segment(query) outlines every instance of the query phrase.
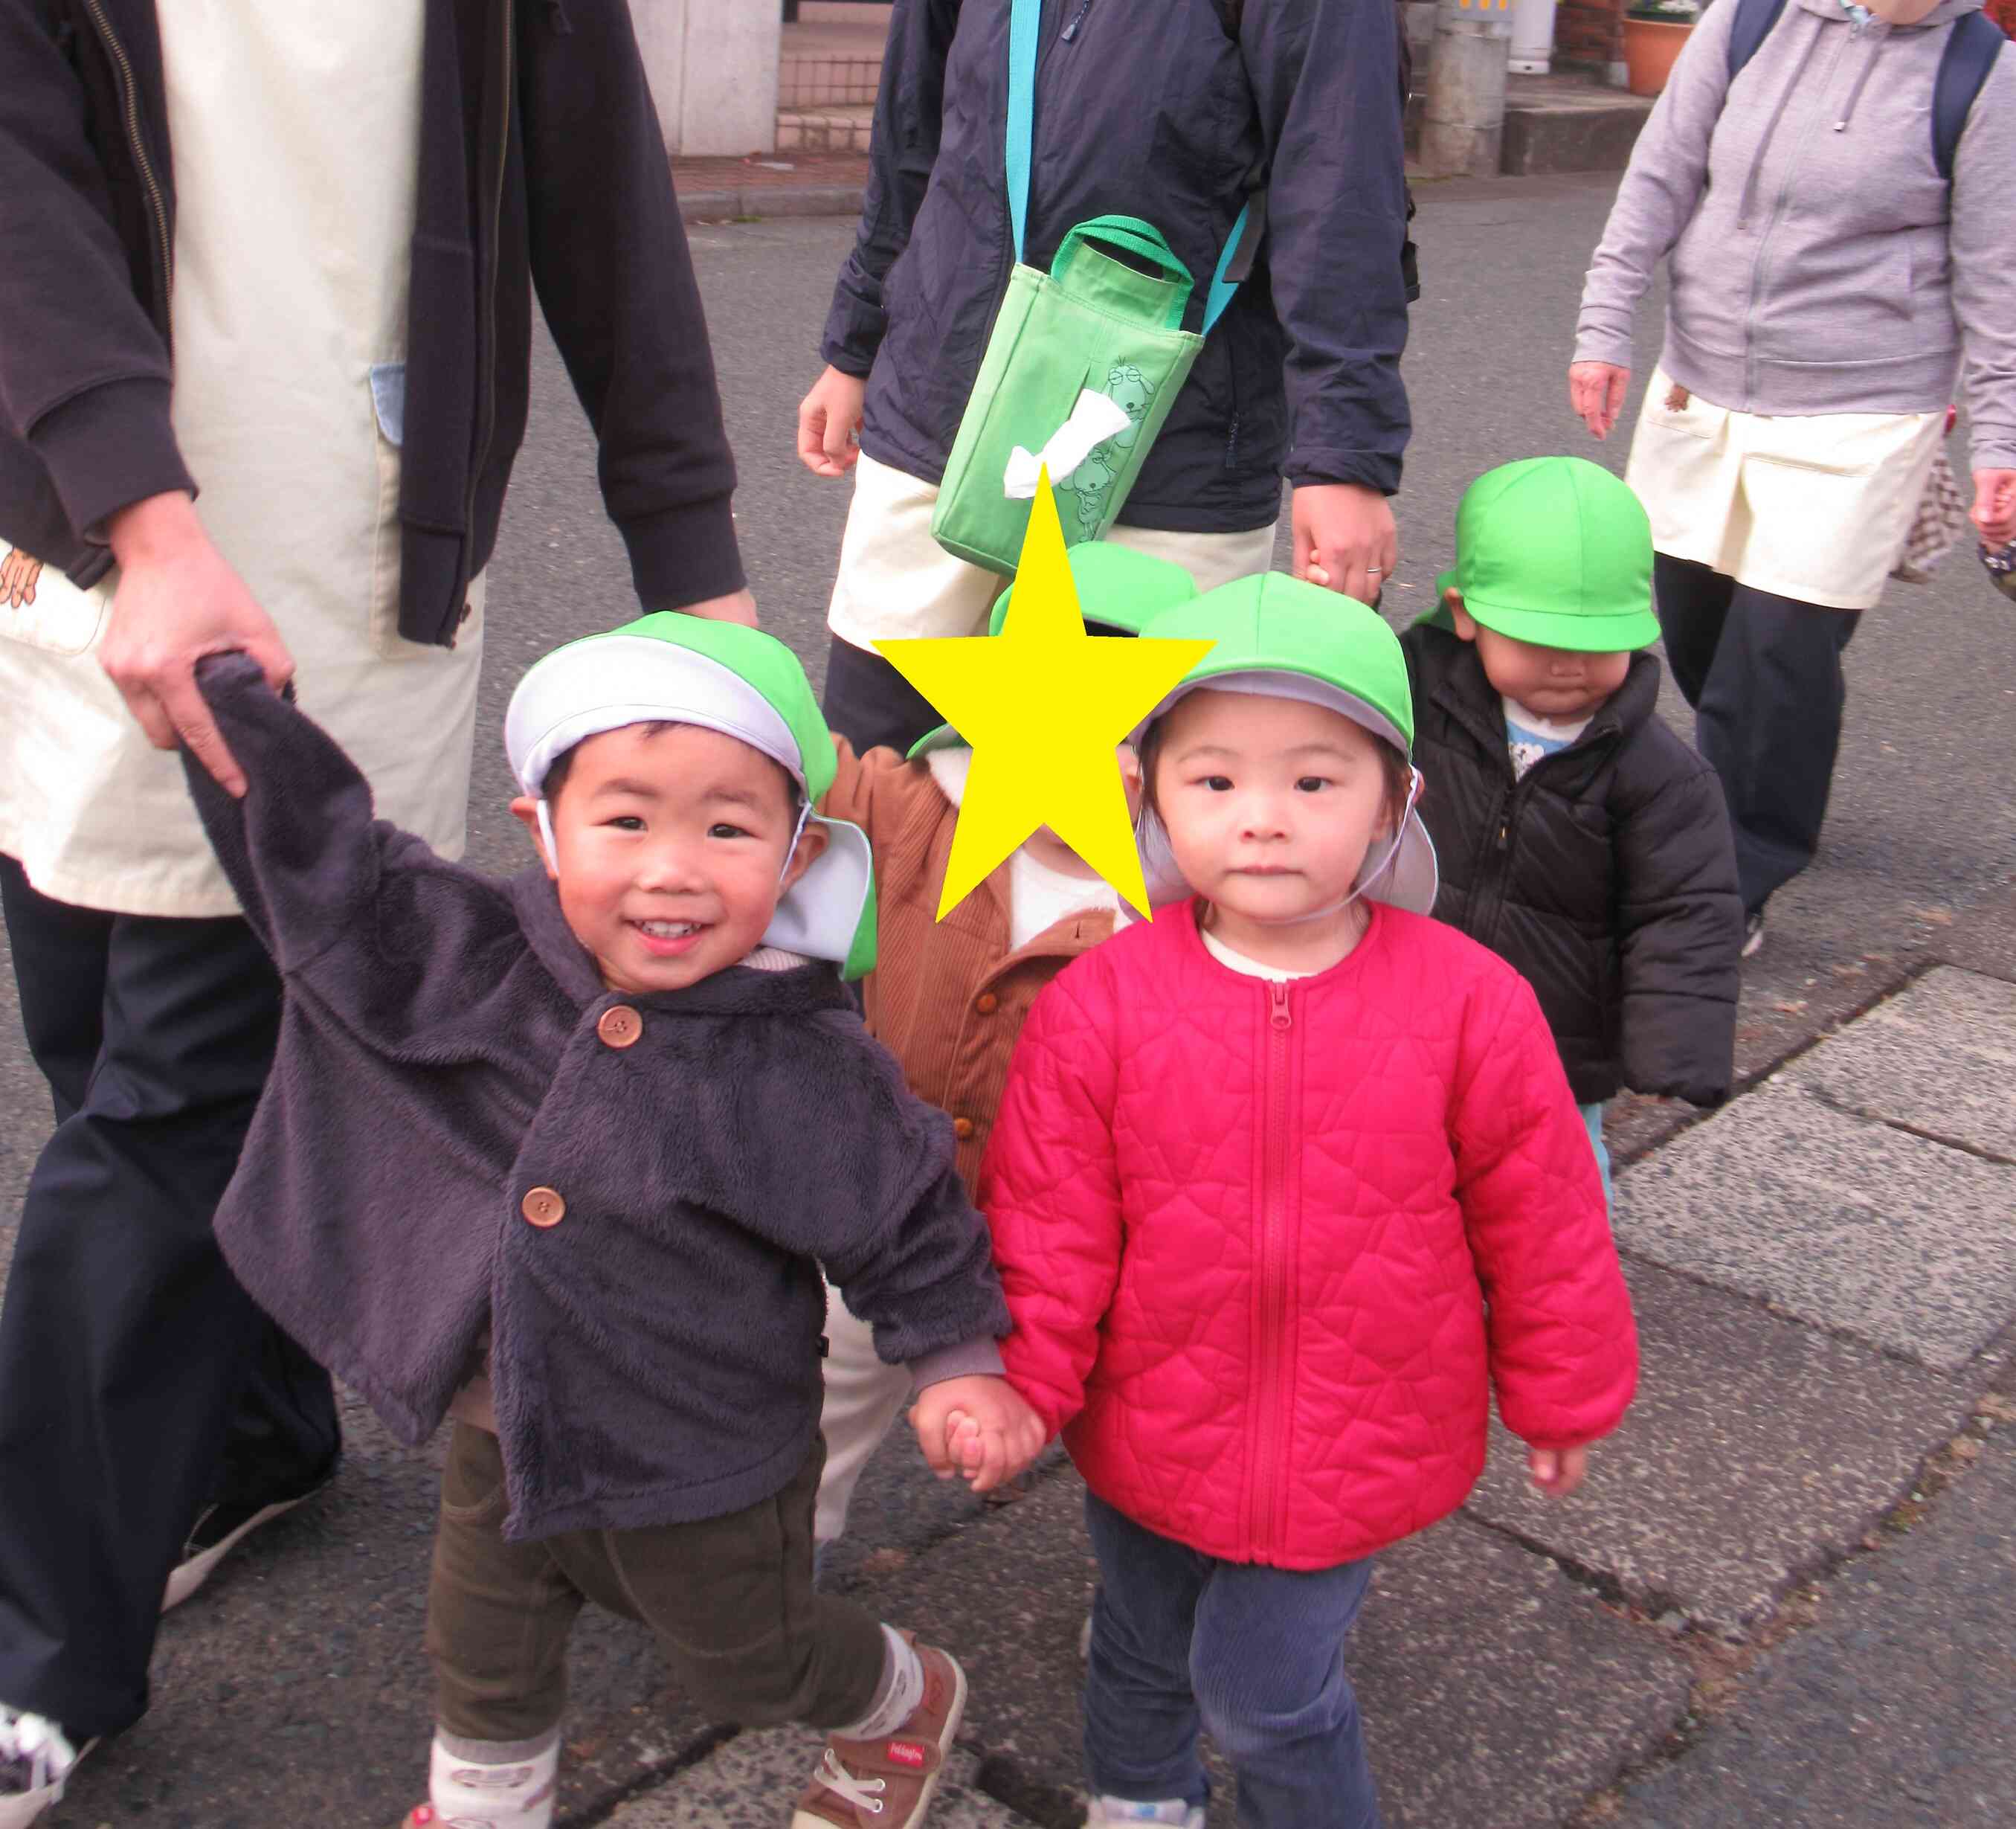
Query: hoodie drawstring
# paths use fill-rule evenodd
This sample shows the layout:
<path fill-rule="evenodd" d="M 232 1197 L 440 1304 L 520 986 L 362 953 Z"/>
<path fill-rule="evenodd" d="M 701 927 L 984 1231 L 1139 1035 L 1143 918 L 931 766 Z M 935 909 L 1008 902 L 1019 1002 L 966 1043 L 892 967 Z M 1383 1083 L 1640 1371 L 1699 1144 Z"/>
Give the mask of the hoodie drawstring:
<path fill-rule="evenodd" d="M 1833 131 L 1838 133 L 1845 131 L 1850 124 L 1881 52 L 1881 38 L 1880 34 L 1870 41 L 1867 59 L 1852 89 L 1845 107 L 1841 117 L 1834 123 Z M 1860 20 L 1851 28 L 1852 38 L 1859 38 L 1865 36 L 1865 27 Z"/>

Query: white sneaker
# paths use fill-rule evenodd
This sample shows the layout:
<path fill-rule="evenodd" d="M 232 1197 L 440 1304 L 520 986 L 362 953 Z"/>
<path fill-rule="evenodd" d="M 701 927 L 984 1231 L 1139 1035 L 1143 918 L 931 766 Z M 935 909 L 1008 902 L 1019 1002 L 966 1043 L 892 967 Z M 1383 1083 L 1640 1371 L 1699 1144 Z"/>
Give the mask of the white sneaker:
<path fill-rule="evenodd" d="M 1744 935 L 1741 950 L 1741 958 L 1748 959 L 1755 956 L 1761 950 L 1764 943 L 1764 912 L 1761 908 L 1746 915 Z"/>
<path fill-rule="evenodd" d="M 74 1749 L 59 1727 L 45 1717 L 0 1706 L 0 1829 L 27 1829 L 63 1798 L 66 1781 L 95 1741 Z"/>
<path fill-rule="evenodd" d="M 1133 1824 L 1175 1825 L 1179 1829 L 1204 1829 L 1207 1813 L 1202 1805 L 1192 1806 L 1179 1798 L 1153 1802 L 1139 1802 L 1103 1795 L 1092 1798 L 1085 1820 L 1086 1829 L 1103 1829 L 1106 1825 Z"/>

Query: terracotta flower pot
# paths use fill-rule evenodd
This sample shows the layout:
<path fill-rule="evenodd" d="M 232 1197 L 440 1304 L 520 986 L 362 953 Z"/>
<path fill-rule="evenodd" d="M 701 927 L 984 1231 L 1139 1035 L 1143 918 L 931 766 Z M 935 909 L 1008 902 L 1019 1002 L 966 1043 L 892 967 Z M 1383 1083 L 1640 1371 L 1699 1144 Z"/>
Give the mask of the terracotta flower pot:
<path fill-rule="evenodd" d="M 1658 96 L 1665 87 L 1674 62 L 1694 28 L 1694 22 L 1665 22 L 1626 17 L 1622 21 L 1623 47 L 1629 92 L 1643 96 Z"/>

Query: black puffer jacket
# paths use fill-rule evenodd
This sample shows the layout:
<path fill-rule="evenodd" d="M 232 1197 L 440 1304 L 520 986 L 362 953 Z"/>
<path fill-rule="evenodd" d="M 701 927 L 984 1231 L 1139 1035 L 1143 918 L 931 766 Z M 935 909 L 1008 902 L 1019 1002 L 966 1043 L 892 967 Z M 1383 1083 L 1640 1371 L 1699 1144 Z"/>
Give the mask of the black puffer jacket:
<path fill-rule="evenodd" d="M 1712 1105 L 1730 1087 L 1743 920 L 1726 804 L 1713 770 L 1654 715 L 1661 668 L 1649 653 L 1634 656 L 1625 682 L 1571 748 L 1539 760 L 1515 781 L 1500 697 L 1489 682 L 1474 646 L 1438 628 L 1417 625 L 1402 637 L 1413 679 L 1417 760 L 1428 783 L 1422 815 L 1437 848 L 1442 884 L 1434 913 L 1503 956 L 1532 983 L 1553 1030 L 1575 1099 L 1585 1104 L 1608 1099 L 1622 1087 Z"/>

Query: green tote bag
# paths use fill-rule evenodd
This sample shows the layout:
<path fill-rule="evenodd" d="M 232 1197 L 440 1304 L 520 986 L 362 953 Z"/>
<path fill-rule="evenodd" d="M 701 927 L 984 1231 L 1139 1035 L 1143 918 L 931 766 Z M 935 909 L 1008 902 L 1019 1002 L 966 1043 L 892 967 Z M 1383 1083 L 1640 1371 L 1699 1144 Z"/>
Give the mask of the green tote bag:
<path fill-rule="evenodd" d="M 954 444 L 934 513 L 932 533 L 946 549 L 974 564 L 1011 575 L 1017 565 L 1038 463 L 1047 459 L 1066 545 L 1100 538 L 1116 517 L 1210 330 L 1237 290 L 1226 276 L 1247 230 L 1250 205 L 1236 222 L 1207 297 L 1201 333 L 1183 328 L 1193 278 L 1153 225 L 1137 218 L 1107 214 L 1077 225 L 1065 236 L 1047 275 L 1023 263 L 1041 0 L 1012 0 L 1006 161 L 1009 196 L 1017 260 Z"/>

